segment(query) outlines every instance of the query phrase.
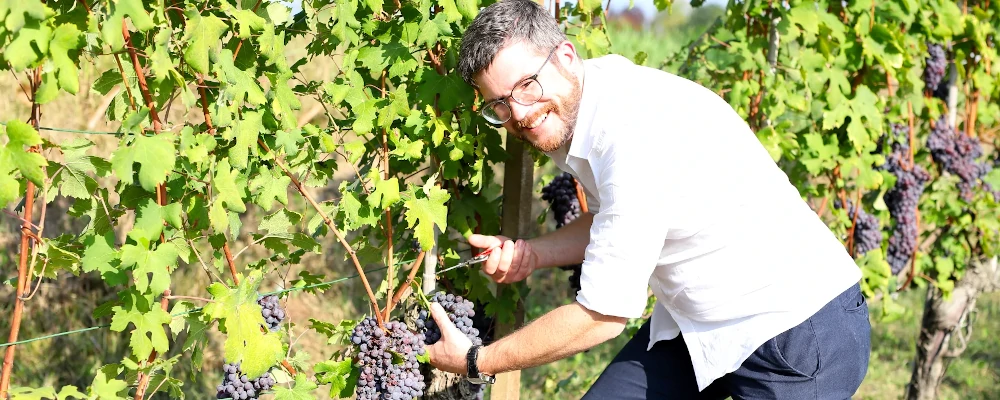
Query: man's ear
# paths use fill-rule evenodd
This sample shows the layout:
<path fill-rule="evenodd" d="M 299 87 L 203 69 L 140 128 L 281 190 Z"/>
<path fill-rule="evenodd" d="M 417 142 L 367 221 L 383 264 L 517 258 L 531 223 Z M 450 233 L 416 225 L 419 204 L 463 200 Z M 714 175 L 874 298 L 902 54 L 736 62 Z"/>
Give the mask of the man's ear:
<path fill-rule="evenodd" d="M 568 40 L 564 40 L 556 51 L 555 58 L 568 70 L 572 70 L 572 68 L 578 61 L 582 61 L 579 56 L 574 44 Z"/>

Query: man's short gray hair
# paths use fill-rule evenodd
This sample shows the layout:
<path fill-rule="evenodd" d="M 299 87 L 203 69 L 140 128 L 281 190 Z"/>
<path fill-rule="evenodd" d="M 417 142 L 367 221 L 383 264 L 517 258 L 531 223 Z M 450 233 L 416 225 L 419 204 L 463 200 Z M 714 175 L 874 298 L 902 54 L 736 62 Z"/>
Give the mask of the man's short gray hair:
<path fill-rule="evenodd" d="M 463 36 L 459 57 L 458 70 L 463 80 L 475 87 L 474 75 L 485 69 L 492 62 L 499 51 L 510 44 L 523 41 L 532 47 L 539 55 L 545 55 L 553 48 L 565 40 L 566 36 L 559 27 L 554 17 L 539 4 L 531 0 L 501 0 L 481 10 Z"/>

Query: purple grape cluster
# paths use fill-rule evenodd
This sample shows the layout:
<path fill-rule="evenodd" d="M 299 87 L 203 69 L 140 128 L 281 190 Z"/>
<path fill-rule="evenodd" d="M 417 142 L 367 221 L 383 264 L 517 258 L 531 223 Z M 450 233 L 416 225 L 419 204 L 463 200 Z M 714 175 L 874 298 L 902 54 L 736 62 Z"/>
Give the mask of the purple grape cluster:
<path fill-rule="evenodd" d="M 360 368 L 356 389 L 357 400 L 409 400 L 421 397 L 426 386 L 416 356 L 425 354 L 423 335 L 409 330 L 405 323 L 398 321 L 390 321 L 385 323 L 386 332 L 379 328 L 377 321 L 371 317 L 367 317 L 354 328 L 351 339 L 356 346 Z M 394 362 L 394 356 L 403 358 L 401 363 Z"/>
<path fill-rule="evenodd" d="M 849 218 L 854 222 L 853 240 L 855 255 L 861 256 L 870 251 L 881 247 L 882 237 L 882 232 L 880 223 L 878 218 L 864 211 L 863 207 L 860 209 L 856 209 L 852 201 L 847 199 L 847 209 Z M 841 201 L 838 199 L 834 201 L 834 206 L 838 209 L 842 208 Z M 859 213 L 855 220 L 855 212 Z"/>
<path fill-rule="evenodd" d="M 923 74 L 923 79 L 927 89 L 933 91 L 938 88 L 945 74 L 947 67 L 947 63 L 946 54 L 943 48 L 940 44 L 932 43 L 927 43 L 928 55 L 925 62 L 925 68 Z"/>
<path fill-rule="evenodd" d="M 556 230 L 568 224 L 580 216 L 582 210 L 576 191 L 576 180 L 571 174 L 565 172 L 555 177 L 549 184 L 542 188 L 541 198 L 549 203 L 551 212 L 556 224 Z M 582 272 L 582 264 L 577 264 L 559 267 L 563 270 L 572 271 L 569 281 L 571 286 L 576 290 L 580 289 L 580 279 Z"/>
<path fill-rule="evenodd" d="M 267 295 L 258 299 L 258 304 L 262 306 L 262 314 L 271 331 L 274 331 L 278 330 L 285 316 L 284 310 L 280 307 L 278 296 L 274 295 Z"/>
<path fill-rule="evenodd" d="M 958 176 L 962 180 L 957 184 L 962 198 L 971 202 L 974 196 L 973 189 L 980 186 L 979 181 L 991 171 L 993 166 L 987 162 L 978 162 L 977 158 L 983 155 L 981 146 L 977 139 L 957 132 L 950 125 L 943 114 L 936 122 L 927 140 L 927 145 L 935 162 L 941 165 L 943 170 Z M 993 189 L 984 183 L 983 188 L 992 193 Z"/>
<path fill-rule="evenodd" d="M 241 371 L 240 363 L 228 363 L 223 365 L 224 377 L 223 383 L 217 386 L 217 399 L 230 399 L 237 400 L 256 399 L 260 397 L 262 393 L 268 391 L 276 382 L 269 372 L 262 375 L 253 380 L 249 380 L 246 374 Z"/>
<path fill-rule="evenodd" d="M 898 124 L 893 124 L 892 130 L 896 140 L 892 145 L 892 153 L 888 156 L 885 166 L 886 170 L 897 178 L 895 185 L 884 194 L 884 200 L 895 223 L 893 230 L 888 242 L 887 255 L 887 260 L 894 275 L 900 272 L 909 262 L 915 252 L 918 229 L 916 218 L 916 208 L 925 185 L 930 178 L 928 172 L 920 166 L 915 164 L 909 169 L 909 148 L 908 127 Z"/>
<path fill-rule="evenodd" d="M 475 328 L 472 319 L 476 314 L 473 302 L 460 296 L 438 292 L 429 300 L 440 304 L 447 313 L 449 318 L 463 334 L 467 336 L 475 345 L 482 345 L 482 340 L 479 329 Z M 441 339 L 441 331 L 427 309 L 421 309 L 415 322 L 417 331 L 424 334 L 424 343 L 430 346 Z"/>

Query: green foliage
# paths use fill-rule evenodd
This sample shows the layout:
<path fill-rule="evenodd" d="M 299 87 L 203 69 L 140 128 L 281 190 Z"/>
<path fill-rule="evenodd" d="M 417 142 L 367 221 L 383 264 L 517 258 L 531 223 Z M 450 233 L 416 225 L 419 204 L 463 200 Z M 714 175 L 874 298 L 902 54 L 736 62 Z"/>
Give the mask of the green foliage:
<path fill-rule="evenodd" d="M 500 134 L 475 113 L 476 94 L 455 72 L 461 34 L 487 1 L 469 0 L 421 1 L 305 0 L 298 14 L 279 2 L 209 0 L 165 3 L 122 0 L 87 2 L 26 0 L 0 3 L 0 67 L 29 76 L 29 100 L 44 105 L 64 94 L 80 93 L 80 64 L 108 65 L 90 86 L 95 93 L 113 96 L 104 122 L 120 125 L 120 141 L 109 157 L 97 156 L 92 142 L 80 139 L 56 144 L 43 139 L 32 125 L 13 119 L 5 123 L 0 159 L 0 202 L 5 207 L 20 200 L 28 181 L 39 187 L 44 202 L 73 198 L 70 215 L 87 223 L 83 230 L 44 240 L 34 269 L 94 276 L 118 293 L 117 298 L 97 307 L 93 314 L 129 339 L 129 354 L 119 362 L 96 368 L 86 398 L 118 399 L 131 395 L 141 376 L 151 376 L 148 387 L 176 399 L 184 380 L 170 374 L 182 355 L 199 369 L 210 330 L 224 334 L 223 355 L 227 362 L 238 362 L 250 377 L 281 370 L 282 360 L 316 372 L 315 379 L 297 373 L 293 388 L 276 387 L 277 399 L 310 398 L 319 385 L 328 385 L 331 396 L 350 397 L 358 374 L 347 353 L 309 364 L 284 329 L 267 330 L 257 301 L 262 284 L 305 257 L 323 254 L 320 239 L 337 239 L 359 258 L 358 269 L 371 264 L 408 264 L 420 251 L 402 243 L 418 242 L 422 251 L 439 245 L 447 263 L 458 262 L 455 243 L 474 232 L 499 233 L 500 191 L 492 166 L 507 159 Z M 603 16 L 601 2 L 563 8 L 561 18 L 581 32 L 574 39 L 591 54 L 606 54 L 610 45 L 603 28 L 590 24 Z M 520 293 L 508 289 L 497 299 L 486 280 L 453 270 L 446 278 L 466 288 L 469 299 L 493 303 L 491 313 L 508 314 Z M 182 273 L 200 265 L 213 278 L 202 294 L 210 301 L 203 309 L 168 296 Z M 238 239 L 267 250 L 268 256 L 241 255 L 229 267 L 230 243 Z M 310 62 L 333 59 L 338 67 L 323 77 L 308 79 L 301 72 Z M 326 112 L 322 121 L 298 121 L 305 100 L 319 101 Z M 78 395 L 67 386 L 62 393 L 46 388 L 17 388 L 20 398 Z M 342 338 L 354 324 L 312 320 L 313 328 Z M 303 271 L 292 287 L 303 288 L 331 278 Z M 398 273 L 392 281 L 374 282 L 384 303 L 401 280 Z M 307 41 L 306 54 L 295 59 L 284 50 L 292 40 Z M 166 113 L 175 98 L 187 110 L 180 119 Z M 337 186 L 330 183 L 342 171 L 351 176 Z M 285 321 L 288 330 L 300 321 Z"/>
<path fill-rule="evenodd" d="M 970 2 L 967 12 L 953 2 L 936 0 L 908 1 L 860 1 L 844 6 L 839 2 L 789 1 L 786 7 L 755 0 L 729 6 L 727 14 L 663 63 L 668 70 L 698 82 L 718 92 L 752 126 L 758 138 L 815 210 L 825 203 L 823 218 L 846 243 L 852 220 L 842 211 L 829 206 L 837 197 L 860 199 L 867 211 L 876 213 L 883 225 L 883 247 L 856 259 L 864 275 L 863 288 L 869 297 L 881 293 L 884 318 L 896 318 L 900 310 L 889 295 L 902 288 L 909 278 L 917 287 L 932 283 L 947 294 L 972 259 L 996 255 L 998 240 L 998 205 L 988 186 L 980 188 L 971 202 L 960 198 L 955 178 L 936 165 L 925 143 L 932 122 L 947 111 L 947 103 L 932 96 L 922 79 L 928 43 L 945 43 L 958 71 L 957 131 L 980 133 L 997 126 L 993 104 L 999 93 L 989 67 L 996 64 L 995 29 L 999 7 Z M 920 216 L 916 276 L 910 277 L 910 268 L 893 277 L 884 257 L 893 224 L 882 197 L 895 183 L 895 177 L 880 168 L 891 149 L 890 123 L 909 125 L 912 117 L 915 143 L 911 145 L 914 161 L 933 174 L 917 206 Z M 997 157 L 993 136 L 979 136 L 986 157 Z M 775 54 L 773 65 L 767 56 Z"/>

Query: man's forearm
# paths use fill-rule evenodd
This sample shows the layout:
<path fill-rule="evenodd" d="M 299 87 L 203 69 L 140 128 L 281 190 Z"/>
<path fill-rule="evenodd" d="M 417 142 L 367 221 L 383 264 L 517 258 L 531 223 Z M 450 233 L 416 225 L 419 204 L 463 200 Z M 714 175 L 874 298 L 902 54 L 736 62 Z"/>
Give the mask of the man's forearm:
<path fill-rule="evenodd" d="M 481 372 L 493 375 L 504 372 L 529 368 L 559 360 L 588 349 L 617 336 L 624 330 L 626 318 L 606 316 L 589 310 L 576 302 L 551 311 L 517 331 L 480 350 L 477 366 Z"/>
<path fill-rule="evenodd" d="M 538 268 L 547 268 L 578 264 L 583 262 L 585 253 L 590 237 L 590 230 L 593 220 L 593 213 L 582 213 L 579 217 L 556 231 L 528 240 L 538 257 Z"/>

